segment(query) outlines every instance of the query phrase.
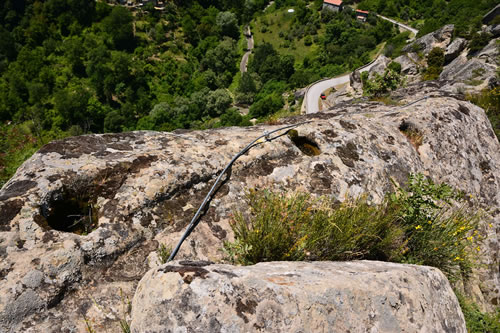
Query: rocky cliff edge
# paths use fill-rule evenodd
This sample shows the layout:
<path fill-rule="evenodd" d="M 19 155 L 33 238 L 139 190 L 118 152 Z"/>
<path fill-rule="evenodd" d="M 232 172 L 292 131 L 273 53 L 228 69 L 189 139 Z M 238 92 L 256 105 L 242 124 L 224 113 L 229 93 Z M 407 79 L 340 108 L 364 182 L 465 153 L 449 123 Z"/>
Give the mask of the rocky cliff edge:
<path fill-rule="evenodd" d="M 148 270 L 158 266 L 156 252 L 160 242 L 173 247 L 219 172 L 231 158 L 254 138 L 279 126 L 262 126 L 229 128 L 181 133 L 135 132 L 74 137 L 48 144 L 22 165 L 14 176 L 0 191 L 0 332 L 65 332 L 84 331 L 89 320 L 97 331 L 115 331 L 140 280 Z M 500 231 L 500 145 L 483 110 L 453 94 L 442 91 L 436 81 L 407 86 L 393 95 L 400 105 L 388 106 L 376 102 L 345 103 L 328 112 L 285 119 L 285 123 L 290 124 L 306 120 L 312 121 L 297 128 L 298 134 L 319 147 L 321 154 L 314 156 L 305 155 L 286 135 L 259 145 L 236 161 L 229 178 L 219 190 L 198 227 L 183 246 L 177 258 L 220 262 L 222 241 L 233 237 L 229 223 L 231 212 L 242 207 L 246 191 L 251 188 L 265 188 L 291 191 L 302 190 L 318 195 L 329 195 L 340 199 L 365 193 L 376 202 L 393 189 L 390 179 L 403 184 L 410 172 L 422 172 L 437 182 L 445 182 L 476 197 L 492 214 L 482 221 L 482 232 L 486 240 L 481 252 L 483 264 L 475 274 L 480 282 L 464 287 L 487 310 L 499 305 L 499 255 L 498 239 Z M 413 145 L 400 129 L 409 121 L 424 139 L 420 146 Z M 404 108 L 403 104 L 419 101 Z"/>

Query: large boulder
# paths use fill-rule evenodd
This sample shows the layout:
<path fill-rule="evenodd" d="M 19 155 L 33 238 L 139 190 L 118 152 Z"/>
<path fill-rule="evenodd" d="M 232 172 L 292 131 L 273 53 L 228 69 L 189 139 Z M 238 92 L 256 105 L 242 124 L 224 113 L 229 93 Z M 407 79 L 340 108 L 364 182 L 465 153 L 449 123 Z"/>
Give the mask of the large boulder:
<path fill-rule="evenodd" d="M 403 48 L 402 52 L 422 52 L 422 54 L 427 55 L 433 48 L 438 47 L 444 50 L 447 48 L 450 43 L 453 36 L 454 26 L 453 24 L 449 24 L 444 26 L 436 31 L 429 33 L 417 39 L 413 42 Z"/>
<path fill-rule="evenodd" d="M 404 54 L 394 59 L 394 61 L 400 63 L 401 65 L 401 73 L 407 76 L 414 76 L 418 74 L 419 72 L 419 68 L 418 64 L 419 60 L 415 53 L 407 53 L 409 54 Z"/>
<path fill-rule="evenodd" d="M 445 63 L 449 63 L 450 62 L 454 59 L 464 50 L 467 45 L 467 41 L 465 39 L 461 38 L 455 38 L 447 47 L 445 51 Z"/>
<path fill-rule="evenodd" d="M 278 332 L 467 332 L 463 315 L 453 290 L 445 277 L 439 270 L 429 267 L 365 261 L 349 262 L 270 262 L 245 267 L 181 261 L 169 263 L 148 272 L 140 282 L 133 300 L 131 331 L 135 333 L 176 332 L 248 332 L 256 331 Z"/>
<path fill-rule="evenodd" d="M 137 284 L 146 272 L 157 265 L 159 244 L 174 247 L 218 174 L 231 159 L 255 137 L 282 124 L 173 133 L 142 131 L 127 133 L 79 136 L 52 142 L 42 148 L 20 167 L 14 176 L 0 191 L 0 332 L 75 332 L 88 330 L 84 319 L 98 331 L 115 331 L 121 319 L 126 319 L 127 298 L 132 299 Z M 221 261 L 224 255 L 220 250 L 224 241 L 234 239 L 230 223 L 235 210 L 246 209 L 244 198 L 250 188 L 267 188 L 271 190 L 303 190 L 315 195 L 327 195 L 342 201 L 347 196 L 358 196 L 364 193 L 374 202 L 380 202 L 393 188 L 391 180 L 404 185 L 410 172 L 422 172 L 437 182 L 445 182 L 477 198 L 490 213 L 482 219 L 481 230 L 485 242 L 481 249 L 482 263 L 475 272 L 481 282 L 465 286 L 464 290 L 487 310 L 500 303 L 499 254 L 500 211 L 488 208 L 500 206 L 500 145 L 483 110 L 446 92 L 435 81 L 408 86 L 392 95 L 401 105 L 428 97 L 405 108 L 373 102 L 344 103 L 328 112 L 284 119 L 285 124 L 311 121 L 297 127 L 298 133 L 320 149 L 320 155 L 308 156 L 285 135 L 253 147 L 234 164 L 230 175 L 216 193 L 197 228 L 183 245 L 177 258 Z M 422 135 L 423 144 L 416 148 L 399 129 L 401 123 L 411 121 Z"/>
<path fill-rule="evenodd" d="M 478 92 L 486 88 L 490 88 L 494 87 L 497 81 L 497 75 L 499 51 L 498 43 L 499 39 L 494 39 L 474 57 L 469 59 L 466 54 L 462 53 L 449 64 L 445 66 L 440 76 L 440 80 L 445 80 L 450 81 L 444 89 L 450 91 L 456 90 L 473 91 Z"/>
<path fill-rule="evenodd" d="M 380 55 L 375 61 L 371 67 L 368 71 L 369 75 L 369 79 L 375 77 L 375 74 L 382 75 L 383 75 L 387 67 L 390 63 L 392 60 L 384 55 Z"/>

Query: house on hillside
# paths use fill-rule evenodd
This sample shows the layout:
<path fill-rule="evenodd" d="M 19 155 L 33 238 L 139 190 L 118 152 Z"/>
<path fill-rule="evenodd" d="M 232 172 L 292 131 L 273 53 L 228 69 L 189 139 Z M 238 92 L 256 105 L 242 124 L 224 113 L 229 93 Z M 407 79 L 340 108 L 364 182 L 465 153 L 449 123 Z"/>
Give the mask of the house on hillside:
<path fill-rule="evenodd" d="M 330 10 L 338 12 L 342 11 L 343 7 L 343 3 L 342 0 L 324 0 L 323 3 L 323 7 L 321 8 L 325 9 L 325 8 Z"/>
<path fill-rule="evenodd" d="M 360 10 L 356 10 L 355 12 L 356 16 L 357 19 L 363 22 L 365 22 L 368 16 L 369 12 L 367 11 Z"/>

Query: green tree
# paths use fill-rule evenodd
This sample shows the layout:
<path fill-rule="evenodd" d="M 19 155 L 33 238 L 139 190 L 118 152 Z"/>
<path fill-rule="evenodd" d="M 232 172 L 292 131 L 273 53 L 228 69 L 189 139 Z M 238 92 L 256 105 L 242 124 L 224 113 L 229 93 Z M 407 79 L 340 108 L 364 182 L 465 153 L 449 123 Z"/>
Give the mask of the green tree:
<path fill-rule="evenodd" d="M 114 6 L 110 14 L 102 22 L 104 31 L 110 35 L 114 45 L 114 47 L 120 50 L 132 50 L 135 45 L 133 30 L 133 19 L 132 15 L 129 10 L 124 7 L 120 6 Z"/>
<path fill-rule="evenodd" d="M 234 39 L 238 39 L 239 35 L 239 31 L 238 22 L 235 14 L 228 11 L 224 12 L 221 12 L 217 15 L 216 22 L 222 36 L 226 36 L 230 37 Z"/>
<path fill-rule="evenodd" d="M 207 99 L 206 109 L 210 117 L 215 117 L 219 116 L 225 112 L 232 102 L 232 99 L 227 90 L 223 89 L 216 89 L 218 90 L 212 91 L 208 94 Z"/>

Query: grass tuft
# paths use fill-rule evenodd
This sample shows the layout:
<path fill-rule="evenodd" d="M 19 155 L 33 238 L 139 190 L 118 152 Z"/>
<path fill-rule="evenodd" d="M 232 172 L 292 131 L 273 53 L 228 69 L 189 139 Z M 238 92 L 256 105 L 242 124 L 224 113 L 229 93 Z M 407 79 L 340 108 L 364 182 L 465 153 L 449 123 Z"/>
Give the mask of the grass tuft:
<path fill-rule="evenodd" d="M 313 198 L 309 193 L 280 193 L 252 190 L 246 195 L 250 212 L 235 212 L 231 225 L 235 235 L 235 242 L 225 242 L 224 249 L 231 262 L 247 265 L 264 261 L 333 260 L 340 261 L 360 259 L 378 260 L 434 266 L 440 269 L 453 281 L 470 272 L 480 247 L 481 237 L 476 230 L 479 216 L 471 200 L 445 184 L 436 184 L 418 173 L 410 176 L 406 190 L 397 185 L 396 191 L 386 196 L 381 204 L 372 204 L 364 197 L 347 199 L 342 203 L 326 197 Z"/>

